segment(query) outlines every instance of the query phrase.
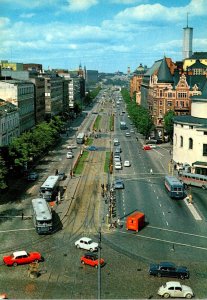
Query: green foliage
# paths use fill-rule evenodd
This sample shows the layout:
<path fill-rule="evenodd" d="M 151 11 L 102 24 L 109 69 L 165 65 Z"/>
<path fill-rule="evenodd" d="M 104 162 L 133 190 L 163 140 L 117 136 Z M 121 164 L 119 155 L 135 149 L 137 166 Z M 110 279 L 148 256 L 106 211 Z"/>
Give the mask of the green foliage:
<path fill-rule="evenodd" d="M 7 173 L 7 170 L 5 166 L 5 163 L 1 156 L 0 157 L 0 189 L 2 190 L 6 188 L 7 186 L 5 181 L 5 177 Z"/>
<path fill-rule="evenodd" d="M 130 95 L 127 89 L 122 89 L 121 93 L 122 93 L 123 98 L 125 101 L 127 105 L 127 109 L 128 113 L 129 114 L 132 121 L 135 125 L 139 132 L 143 134 L 146 137 L 148 137 L 151 131 L 153 130 L 154 126 L 151 116 L 148 110 L 145 108 L 137 104 L 134 99 L 132 100 L 131 101 Z"/>
<path fill-rule="evenodd" d="M 173 133 L 173 117 L 175 116 L 175 112 L 170 110 L 170 111 L 167 112 L 164 116 L 164 128 L 167 134 L 169 135 L 170 139 L 172 139 Z"/>

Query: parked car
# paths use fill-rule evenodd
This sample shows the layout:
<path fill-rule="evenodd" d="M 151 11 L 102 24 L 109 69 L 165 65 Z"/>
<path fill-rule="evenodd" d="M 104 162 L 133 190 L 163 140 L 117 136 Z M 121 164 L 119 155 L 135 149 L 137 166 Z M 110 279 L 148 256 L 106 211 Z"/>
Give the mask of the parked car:
<path fill-rule="evenodd" d="M 157 144 L 157 140 L 155 139 L 150 139 L 146 141 L 147 146 L 149 144 Z"/>
<path fill-rule="evenodd" d="M 75 144 L 69 144 L 67 147 L 68 150 L 76 149 L 77 147 L 77 145 Z"/>
<path fill-rule="evenodd" d="M 126 132 L 125 135 L 126 137 L 130 137 L 131 136 L 130 132 Z"/>
<path fill-rule="evenodd" d="M 124 166 L 126 167 L 130 167 L 131 166 L 130 161 L 126 160 L 124 162 Z"/>
<path fill-rule="evenodd" d="M 124 183 L 122 179 L 116 179 L 114 183 L 114 188 L 117 189 L 124 189 Z"/>
<path fill-rule="evenodd" d="M 75 242 L 75 246 L 78 248 L 79 248 L 90 251 L 90 252 L 97 251 L 98 249 L 98 243 L 92 241 L 92 239 L 85 237 L 83 237 L 81 238 Z"/>
<path fill-rule="evenodd" d="M 122 169 L 122 165 L 121 162 L 117 162 L 115 161 L 114 169 L 115 168 L 117 170 L 121 170 Z"/>
<path fill-rule="evenodd" d="M 130 128 L 130 133 L 134 133 L 135 132 L 133 128 L 131 130 Z"/>
<path fill-rule="evenodd" d="M 34 181 L 38 179 L 39 178 L 39 174 L 36 172 L 29 172 L 27 176 L 27 180 L 30 181 Z"/>
<path fill-rule="evenodd" d="M 150 146 L 151 149 L 153 149 L 157 148 L 156 144 L 149 144 L 146 146 Z"/>
<path fill-rule="evenodd" d="M 29 253 L 25 251 L 15 251 L 17 252 L 13 252 L 11 255 L 5 256 L 3 258 L 3 262 L 8 266 L 16 266 L 22 264 L 26 264 L 34 262 L 38 262 L 42 260 L 42 257 L 40 253 L 38 252 L 31 252 Z"/>
<path fill-rule="evenodd" d="M 143 150 L 151 150 L 152 148 L 148 145 L 143 145 Z"/>
<path fill-rule="evenodd" d="M 65 172 L 60 171 L 60 173 L 59 171 L 57 175 L 59 176 L 59 180 L 64 180 L 66 177 Z"/>
<path fill-rule="evenodd" d="M 163 277 L 174 277 L 182 279 L 189 278 L 189 272 L 186 266 L 177 266 L 173 263 L 169 262 L 162 262 L 158 264 L 150 264 L 149 270 L 149 274 L 154 276 Z"/>
<path fill-rule="evenodd" d="M 92 145 L 88 147 L 87 146 L 87 150 L 91 151 L 95 151 L 99 149 L 95 146 Z"/>
<path fill-rule="evenodd" d="M 72 159 L 74 156 L 72 152 L 70 151 L 66 153 L 68 154 L 66 155 L 68 159 Z"/>
<path fill-rule="evenodd" d="M 159 288 L 158 293 L 158 295 L 163 297 L 166 298 L 172 297 L 175 298 L 184 298 L 191 299 L 194 295 L 193 291 L 192 290 L 189 286 L 179 284 L 181 283 L 179 282 L 169 281 L 171 282 L 167 282 Z"/>
<path fill-rule="evenodd" d="M 98 259 L 98 255 L 93 253 L 86 253 L 85 255 L 80 258 L 81 264 L 84 264 L 89 265 L 93 267 L 98 268 L 99 263 L 102 267 L 104 264 L 104 259 L 100 258 L 100 260 Z"/>

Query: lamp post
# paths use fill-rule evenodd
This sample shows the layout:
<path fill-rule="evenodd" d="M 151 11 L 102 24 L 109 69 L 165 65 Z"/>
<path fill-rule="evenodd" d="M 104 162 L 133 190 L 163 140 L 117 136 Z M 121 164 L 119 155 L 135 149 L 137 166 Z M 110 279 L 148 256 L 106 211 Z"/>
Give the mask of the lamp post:
<path fill-rule="evenodd" d="M 100 263 L 101 255 L 101 225 L 99 228 L 99 234 L 98 249 L 98 263 L 99 261 L 98 266 L 98 294 L 97 299 L 101 299 L 101 267 Z"/>

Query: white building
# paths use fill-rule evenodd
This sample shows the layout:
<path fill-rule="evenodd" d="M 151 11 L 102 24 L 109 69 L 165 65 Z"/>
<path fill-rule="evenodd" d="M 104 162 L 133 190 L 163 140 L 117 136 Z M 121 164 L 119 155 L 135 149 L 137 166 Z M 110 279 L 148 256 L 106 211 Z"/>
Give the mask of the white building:
<path fill-rule="evenodd" d="M 20 134 L 28 130 L 29 130 L 35 126 L 35 122 L 34 99 L 34 87 L 33 83 L 25 81 L 11 79 L 13 80 L 5 80 L 0 81 L 0 98 L 13 104 L 19 109 L 20 123 Z"/>
<path fill-rule="evenodd" d="M 0 147 L 8 146 L 12 141 L 14 138 L 19 136 L 20 134 L 19 114 L 18 108 L 14 105 L 10 103 L 0 99 Z"/>
<path fill-rule="evenodd" d="M 191 115 L 180 116 L 174 117 L 174 128 L 173 151 L 173 160 L 177 163 L 189 163 L 192 167 L 192 172 L 200 174 L 207 175 L 207 81 L 201 95 L 192 97 Z"/>

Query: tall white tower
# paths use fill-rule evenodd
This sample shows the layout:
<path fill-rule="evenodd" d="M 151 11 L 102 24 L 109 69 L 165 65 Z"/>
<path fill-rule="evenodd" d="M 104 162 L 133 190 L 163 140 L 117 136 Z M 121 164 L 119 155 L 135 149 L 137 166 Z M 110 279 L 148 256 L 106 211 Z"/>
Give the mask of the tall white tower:
<path fill-rule="evenodd" d="M 188 12 L 187 14 L 187 27 L 183 28 L 183 34 L 184 32 L 183 39 L 183 60 L 190 57 L 191 55 L 192 57 L 192 47 L 193 33 L 193 29 L 192 27 L 188 27 Z"/>

